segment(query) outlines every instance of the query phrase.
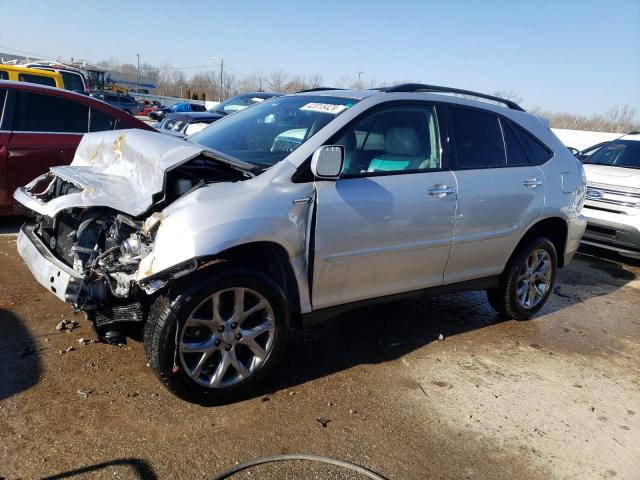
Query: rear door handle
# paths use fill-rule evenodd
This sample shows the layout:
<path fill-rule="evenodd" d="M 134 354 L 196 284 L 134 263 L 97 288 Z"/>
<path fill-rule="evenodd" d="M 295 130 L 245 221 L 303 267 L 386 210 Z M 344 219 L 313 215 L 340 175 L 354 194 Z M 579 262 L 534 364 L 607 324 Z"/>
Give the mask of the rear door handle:
<path fill-rule="evenodd" d="M 543 184 L 542 180 L 539 179 L 535 177 L 529 177 L 524 181 L 523 185 L 526 187 L 534 189 L 539 186 Z"/>
<path fill-rule="evenodd" d="M 454 188 L 443 184 L 436 184 L 427 191 L 428 194 L 437 198 L 443 198 L 449 195 L 454 193 Z"/>

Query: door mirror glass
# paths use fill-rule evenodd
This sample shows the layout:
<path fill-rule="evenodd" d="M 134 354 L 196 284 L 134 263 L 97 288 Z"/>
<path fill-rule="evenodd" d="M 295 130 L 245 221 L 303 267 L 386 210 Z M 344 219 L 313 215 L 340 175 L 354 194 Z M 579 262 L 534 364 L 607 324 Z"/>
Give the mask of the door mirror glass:
<path fill-rule="evenodd" d="M 312 157 L 311 165 L 311 169 L 314 176 L 319 179 L 331 180 L 335 180 L 339 178 L 342 172 L 344 157 L 344 147 L 337 145 L 332 145 L 330 146 L 323 146 L 316 149 Z"/>

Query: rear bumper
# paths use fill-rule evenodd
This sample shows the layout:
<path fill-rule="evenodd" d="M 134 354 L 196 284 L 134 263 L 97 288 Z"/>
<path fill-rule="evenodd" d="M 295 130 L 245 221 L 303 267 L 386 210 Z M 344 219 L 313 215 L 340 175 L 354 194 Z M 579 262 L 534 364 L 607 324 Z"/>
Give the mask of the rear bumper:
<path fill-rule="evenodd" d="M 34 233 L 33 226 L 22 225 L 17 240 L 17 248 L 20 255 L 37 281 L 61 300 L 67 303 L 76 305 L 84 282 L 84 277 L 57 259 Z"/>

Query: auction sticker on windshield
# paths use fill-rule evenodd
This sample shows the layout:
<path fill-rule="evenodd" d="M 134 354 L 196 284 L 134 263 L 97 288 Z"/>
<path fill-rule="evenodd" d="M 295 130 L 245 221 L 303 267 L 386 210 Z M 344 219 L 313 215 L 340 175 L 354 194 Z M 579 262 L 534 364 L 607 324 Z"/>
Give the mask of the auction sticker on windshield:
<path fill-rule="evenodd" d="M 321 113 L 326 113 L 336 115 L 340 113 L 348 107 L 344 105 L 321 103 L 314 103 L 309 103 L 300 108 L 300 110 L 305 111 L 311 111 Z"/>

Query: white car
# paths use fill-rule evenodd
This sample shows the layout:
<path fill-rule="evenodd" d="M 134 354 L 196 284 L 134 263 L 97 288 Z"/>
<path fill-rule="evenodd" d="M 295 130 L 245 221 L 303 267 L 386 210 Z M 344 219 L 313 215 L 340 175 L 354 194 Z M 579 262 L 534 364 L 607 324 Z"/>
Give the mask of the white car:
<path fill-rule="evenodd" d="M 567 265 L 577 249 L 587 221 L 581 213 L 586 181 L 583 168 L 549 129 L 547 123 L 508 100 L 446 87 L 411 84 L 367 91 L 325 90 L 272 98 L 219 120 L 186 141 L 157 133 L 134 130 L 88 134 L 83 138 L 72 165 L 57 167 L 15 192 L 15 198 L 38 215 L 37 220 L 23 227 L 17 241 L 19 252 L 38 281 L 60 299 L 86 311 L 99 332 L 115 333 L 121 323 L 144 325 L 145 350 L 149 364 L 165 386 L 182 397 L 209 404 L 222 403 L 250 393 L 269 376 L 283 353 L 290 326 L 300 327 L 359 306 L 421 294 L 477 289 L 487 291 L 490 304 L 505 316 L 525 320 L 540 310 L 552 292 L 557 268 Z M 490 103 L 454 97 L 439 92 L 472 95 Z"/>
<path fill-rule="evenodd" d="M 584 212 L 588 220 L 588 225 L 583 238 L 583 243 L 609 249 L 631 258 L 640 258 L 640 133 L 634 133 L 622 137 L 609 143 L 590 156 L 583 160 L 587 178 L 587 188 Z"/>

